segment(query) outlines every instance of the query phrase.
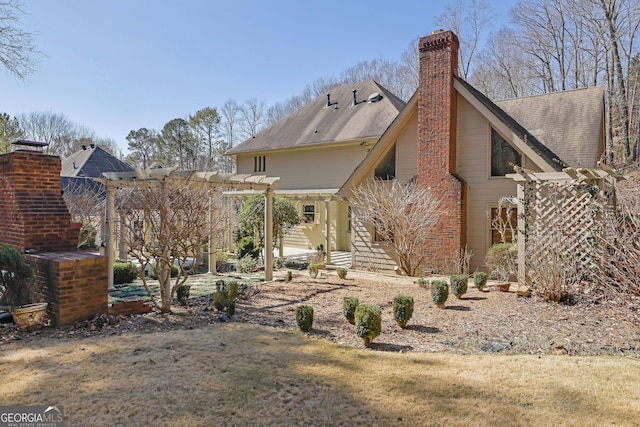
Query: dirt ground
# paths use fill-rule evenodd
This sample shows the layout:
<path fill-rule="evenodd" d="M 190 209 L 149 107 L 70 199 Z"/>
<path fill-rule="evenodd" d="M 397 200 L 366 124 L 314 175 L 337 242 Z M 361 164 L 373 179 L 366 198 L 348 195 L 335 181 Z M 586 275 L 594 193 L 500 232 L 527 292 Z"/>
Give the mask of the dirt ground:
<path fill-rule="evenodd" d="M 362 340 L 355 335 L 355 327 L 347 322 L 342 313 L 342 301 L 345 296 L 357 297 L 361 303 L 380 306 L 382 310 L 382 334 L 373 341 L 372 350 L 403 352 L 448 352 L 464 354 L 491 352 L 520 354 L 623 355 L 640 358 L 640 300 L 626 299 L 621 303 L 609 302 L 606 306 L 580 303 L 573 305 L 555 304 L 519 297 L 513 290 L 502 292 L 490 282 L 482 293 L 471 285 L 461 300 L 450 294 L 445 310 L 435 307 L 428 291 L 418 286 L 414 279 L 350 271 L 346 279 L 339 279 L 335 272 L 325 271 L 317 278 L 311 279 L 306 272 L 295 273 L 292 282 L 277 281 L 249 285 L 245 295 L 238 301 L 236 315 L 229 321 L 251 323 L 292 330 L 297 328 L 295 321 L 295 308 L 302 304 L 314 306 L 313 330 L 307 336 L 355 347 L 363 347 Z M 175 306 L 173 314 L 163 315 L 156 313 L 124 317 L 103 316 L 71 326 L 56 328 L 45 328 L 39 331 L 18 331 L 14 326 L 0 325 L 0 342 L 37 339 L 41 335 L 73 340 L 78 337 L 176 329 L 191 329 L 208 324 L 223 321 L 208 295 L 191 299 L 188 307 Z M 413 296 L 415 303 L 414 315 L 404 330 L 393 321 L 392 299 L 400 294 Z"/>

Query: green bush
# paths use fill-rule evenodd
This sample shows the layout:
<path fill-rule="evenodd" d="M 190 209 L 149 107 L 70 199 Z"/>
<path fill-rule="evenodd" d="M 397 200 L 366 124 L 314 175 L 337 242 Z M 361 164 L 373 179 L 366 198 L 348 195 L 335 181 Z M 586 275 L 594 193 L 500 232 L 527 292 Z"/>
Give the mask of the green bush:
<path fill-rule="evenodd" d="M 0 252 L 0 305 L 17 306 L 26 305 L 36 302 L 36 297 L 33 279 L 33 270 L 26 262 L 21 253 L 6 245 L 2 245 Z"/>
<path fill-rule="evenodd" d="M 355 315 L 356 335 L 364 340 L 364 345 L 369 346 L 373 340 L 381 334 L 381 311 L 379 307 L 370 306 L 370 305 L 361 304 L 356 307 Z"/>
<path fill-rule="evenodd" d="M 226 284 L 226 290 L 228 293 L 228 297 L 233 300 L 235 300 L 238 298 L 239 288 L 239 283 L 236 281 L 231 281 Z"/>
<path fill-rule="evenodd" d="M 116 261 L 113 268 L 114 272 L 114 284 L 119 284 L 132 283 L 138 276 L 138 272 L 137 267 L 130 263 L 120 261 Z"/>
<path fill-rule="evenodd" d="M 393 303 L 393 309 L 394 319 L 401 328 L 405 328 L 407 323 L 411 318 L 413 314 L 414 306 L 414 299 L 410 296 L 399 295 L 394 298 Z"/>
<path fill-rule="evenodd" d="M 297 307 L 296 312 L 296 322 L 299 328 L 304 332 L 308 332 L 312 329 L 313 319 L 313 307 L 311 306 L 302 305 Z"/>
<path fill-rule="evenodd" d="M 289 269 L 286 274 L 284 278 L 285 282 L 290 282 L 292 280 L 293 276 L 291 271 Z"/>
<path fill-rule="evenodd" d="M 468 275 L 451 275 L 450 278 L 450 285 L 451 293 L 456 296 L 459 300 L 467 291 L 468 287 Z"/>
<path fill-rule="evenodd" d="M 153 263 L 149 265 L 152 267 L 150 268 L 152 269 L 148 270 L 147 276 L 152 279 L 154 280 L 158 280 L 158 276 L 156 273 L 156 265 L 157 264 Z M 171 273 L 170 277 L 173 278 L 177 277 L 179 272 L 179 268 L 175 265 L 172 265 L 171 269 Z"/>
<path fill-rule="evenodd" d="M 178 287 L 176 291 L 177 297 L 178 302 L 182 305 L 184 306 L 188 305 L 188 301 L 190 294 L 190 285 L 187 285 L 183 284 Z"/>
<path fill-rule="evenodd" d="M 225 311 L 226 307 L 227 307 L 228 295 L 226 291 L 218 291 L 213 294 L 213 303 L 215 308 L 219 311 Z"/>
<path fill-rule="evenodd" d="M 338 267 L 336 271 L 337 271 L 337 274 L 340 279 L 345 279 L 347 275 L 348 271 L 348 269 L 343 267 Z"/>
<path fill-rule="evenodd" d="M 258 259 L 260 255 L 260 249 L 255 247 L 254 240 L 250 237 L 243 237 L 238 243 L 237 255 L 239 260 L 245 257 L 245 256 L 249 256 L 254 259 Z"/>
<path fill-rule="evenodd" d="M 284 267 L 297 270 L 305 270 L 309 267 L 309 262 L 307 261 L 291 259 L 285 259 L 284 263 Z"/>
<path fill-rule="evenodd" d="M 503 243 L 499 244 L 496 244 L 490 247 L 485 257 L 485 263 L 490 270 L 489 275 L 493 278 L 503 281 L 509 281 L 510 277 L 517 274 L 518 265 L 517 256 L 517 245 L 513 243 Z"/>
<path fill-rule="evenodd" d="M 449 291 L 449 287 L 447 281 L 443 280 L 434 280 L 430 285 L 430 290 L 432 299 L 438 308 L 444 308 L 446 302 L 448 298 Z"/>
<path fill-rule="evenodd" d="M 355 297 L 344 297 L 343 302 L 343 313 L 345 317 L 351 324 L 355 324 L 355 312 L 356 308 L 359 304 L 359 300 Z"/>
<path fill-rule="evenodd" d="M 312 278 L 316 278 L 318 274 L 319 270 L 319 266 L 315 264 L 309 264 L 308 268 L 309 276 Z"/>
<path fill-rule="evenodd" d="M 429 283 L 427 279 L 425 278 L 419 278 L 417 284 L 418 282 L 419 287 L 426 289 L 428 288 Z"/>
<path fill-rule="evenodd" d="M 481 291 L 484 287 L 486 284 L 488 276 L 488 274 L 484 272 L 479 271 L 475 271 L 473 275 L 474 280 L 474 284 L 477 289 Z"/>
<path fill-rule="evenodd" d="M 239 272 L 244 273 L 250 273 L 256 270 L 258 261 L 257 259 L 248 254 L 237 260 L 237 267 Z"/>

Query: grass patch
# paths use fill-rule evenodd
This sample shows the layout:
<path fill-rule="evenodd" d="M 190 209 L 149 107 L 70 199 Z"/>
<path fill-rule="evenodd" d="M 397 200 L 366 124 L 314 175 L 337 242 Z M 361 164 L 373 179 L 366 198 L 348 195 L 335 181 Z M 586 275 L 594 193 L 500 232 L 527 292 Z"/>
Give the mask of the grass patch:
<path fill-rule="evenodd" d="M 447 354 L 387 353 L 344 347 L 324 341 L 304 338 L 299 332 L 289 332 L 251 325 L 234 323 L 193 329 L 69 340 L 44 339 L 3 345 L 0 355 L 0 375 L 5 386 L 0 389 L 0 401 L 5 405 L 63 405 L 68 426 L 121 425 L 372 425 L 514 425 L 559 426 L 627 425 L 640 418 L 640 399 L 636 389 L 640 379 L 640 367 L 637 360 L 615 357 L 519 356 L 485 355 L 463 356 Z"/>

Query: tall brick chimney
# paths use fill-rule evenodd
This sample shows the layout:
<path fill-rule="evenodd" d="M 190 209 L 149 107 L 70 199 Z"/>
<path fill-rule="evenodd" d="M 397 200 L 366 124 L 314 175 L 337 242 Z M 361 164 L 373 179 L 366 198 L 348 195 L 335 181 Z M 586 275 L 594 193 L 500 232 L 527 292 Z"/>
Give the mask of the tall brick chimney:
<path fill-rule="evenodd" d="M 438 225 L 434 228 L 433 237 L 425 249 L 426 268 L 436 268 L 444 265 L 459 253 L 466 244 L 466 186 L 463 180 L 456 175 L 457 125 L 457 93 L 453 86 L 453 77 L 457 75 L 459 40 L 453 32 L 439 30 L 419 40 L 420 63 L 419 73 L 420 77 L 418 105 L 418 179 L 421 184 L 432 189 L 442 200 L 441 208 L 444 213 Z"/>

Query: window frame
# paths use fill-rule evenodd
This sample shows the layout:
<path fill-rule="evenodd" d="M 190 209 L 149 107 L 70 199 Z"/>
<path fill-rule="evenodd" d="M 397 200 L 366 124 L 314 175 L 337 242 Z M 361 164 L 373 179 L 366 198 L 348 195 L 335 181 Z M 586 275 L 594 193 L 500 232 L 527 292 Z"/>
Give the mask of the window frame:
<path fill-rule="evenodd" d="M 254 172 L 266 172 L 266 155 L 257 155 L 259 156 L 254 156 Z"/>
<path fill-rule="evenodd" d="M 488 162 L 488 172 L 489 178 L 505 178 L 507 173 L 516 173 L 512 169 L 504 174 L 498 174 L 494 175 L 494 134 L 498 136 L 503 144 L 502 149 L 508 148 L 513 152 L 511 152 L 519 157 L 515 163 L 516 165 L 521 167 L 523 163 L 523 154 L 509 143 L 505 137 L 496 129 L 490 125 L 489 130 L 488 153 L 489 151 Z M 508 164 L 506 165 L 500 165 L 501 168 L 508 169 Z"/>
<path fill-rule="evenodd" d="M 313 202 L 314 203 L 301 202 L 300 215 L 302 225 L 309 225 L 318 224 L 318 214 L 317 203 Z M 307 207 L 313 207 L 313 212 L 306 212 L 305 209 Z M 308 215 L 313 215 L 313 219 L 310 221 L 306 220 Z"/>

